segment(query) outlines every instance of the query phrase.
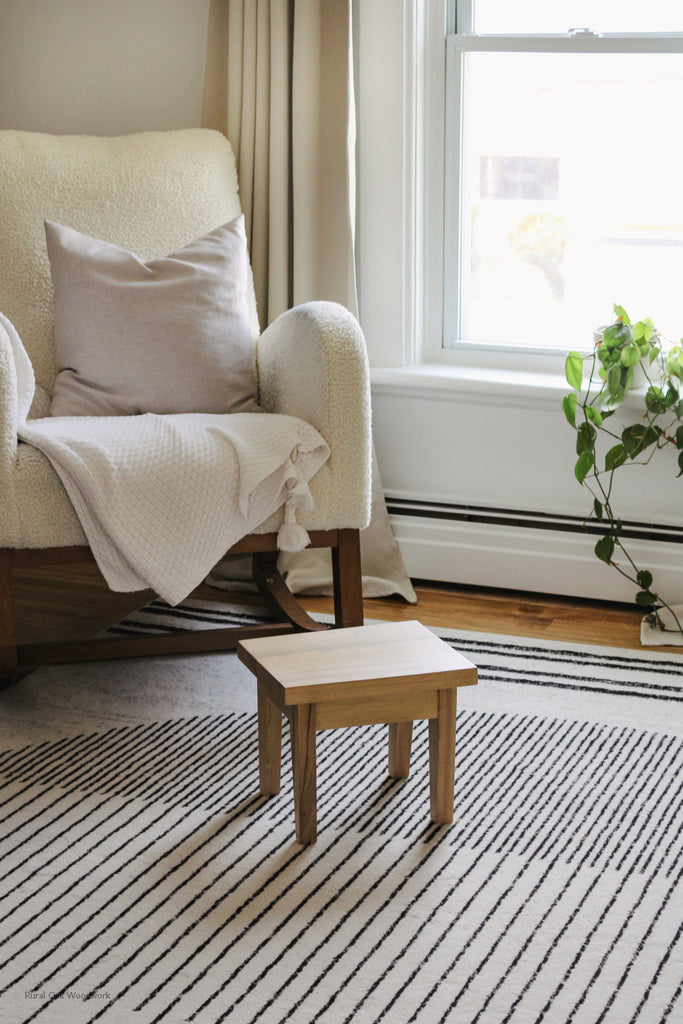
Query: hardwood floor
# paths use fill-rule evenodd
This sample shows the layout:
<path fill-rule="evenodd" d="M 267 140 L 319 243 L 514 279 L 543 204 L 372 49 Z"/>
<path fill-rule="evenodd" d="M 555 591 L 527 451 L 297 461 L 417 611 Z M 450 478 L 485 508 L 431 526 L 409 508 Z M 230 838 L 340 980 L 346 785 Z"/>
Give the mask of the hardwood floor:
<path fill-rule="evenodd" d="M 458 586 L 417 583 L 418 605 L 410 605 L 399 598 L 368 599 L 364 602 L 365 618 L 393 620 L 418 619 L 428 625 L 564 641 L 641 649 L 639 638 L 641 611 L 635 606 Z M 95 566 L 80 565 L 71 567 L 57 566 L 42 570 L 27 570 L 17 576 L 17 628 L 20 642 L 88 637 L 149 601 L 153 593 L 115 594 L 108 590 Z M 248 595 L 227 593 L 204 585 L 195 592 L 195 596 L 214 601 L 231 600 L 248 604 L 255 600 Z M 332 613 L 332 599 L 312 597 L 301 600 L 309 612 Z M 680 652 L 682 648 L 656 648 Z"/>
<path fill-rule="evenodd" d="M 418 605 L 409 605 L 401 600 L 391 599 L 365 600 L 364 607 L 366 618 L 401 620 L 416 618 L 428 625 L 465 630 L 592 644 L 640 649 L 640 623 L 643 612 L 634 606 L 581 600 L 517 592 L 418 582 L 415 587 L 418 598 Z M 327 610 L 320 599 L 308 599 L 305 604 L 308 611 Z"/>

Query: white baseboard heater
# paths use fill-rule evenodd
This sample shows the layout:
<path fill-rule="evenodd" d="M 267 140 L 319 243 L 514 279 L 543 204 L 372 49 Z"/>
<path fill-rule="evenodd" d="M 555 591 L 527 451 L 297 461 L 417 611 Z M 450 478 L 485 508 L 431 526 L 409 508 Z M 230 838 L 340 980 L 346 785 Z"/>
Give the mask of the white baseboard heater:
<path fill-rule="evenodd" d="M 632 602 L 635 588 L 617 572 L 597 559 L 593 551 L 595 540 L 605 532 L 598 522 L 586 523 L 583 518 L 535 511 L 491 507 L 386 496 L 389 515 L 409 573 L 412 578 L 608 600 Z M 623 521 L 623 536 L 637 565 L 654 573 L 656 586 L 670 600 L 683 601 L 683 525 Z"/>

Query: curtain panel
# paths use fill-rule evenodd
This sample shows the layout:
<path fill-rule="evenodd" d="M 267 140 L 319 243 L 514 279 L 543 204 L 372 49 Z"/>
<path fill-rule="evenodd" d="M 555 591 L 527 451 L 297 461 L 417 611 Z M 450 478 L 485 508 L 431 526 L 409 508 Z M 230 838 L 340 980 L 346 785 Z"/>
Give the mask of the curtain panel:
<path fill-rule="evenodd" d="M 353 87 L 352 0 L 211 0 L 209 19 L 201 126 L 227 134 L 235 155 L 257 299 L 262 329 L 291 307 L 316 299 L 339 302 L 358 317 L 354 246 L 355 198 L 355 107 Z M 391 528 L 374 451 L 371 525 L 361 533 L 363 592 L 366 598 L 397 593 L 413 604 L 416 597 Z M 331 565 L 327 550 L 309 549 L 295 554 L 281 554 L 278 564 L 293 592 L 330 593 Z M 218 587 L 241 576 L 234 558 L 228 558 L 209 578 Z M 249 578 L 249 567 L 242 566 L 242 578 Z"/>
<path fill-rule="evenodd" d="M 226 133 L 235 154 L 259 311 L 263 327 L 294 305 L 318 299 L 337 301 L 357 315 L 354 258 L 355 131 L 351 35 L 351 0 L 211 0 L 201 125 Z"/>

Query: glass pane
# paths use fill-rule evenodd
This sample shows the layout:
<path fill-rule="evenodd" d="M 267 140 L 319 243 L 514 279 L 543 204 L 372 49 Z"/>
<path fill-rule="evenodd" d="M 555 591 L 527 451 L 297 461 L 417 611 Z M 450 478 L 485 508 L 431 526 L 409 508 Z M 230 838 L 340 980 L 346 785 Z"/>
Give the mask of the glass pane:
<path fill-rule="evenodd" d="M 641 0 L 513 0 L 475 0 L 475 32 L 501 34 L 564 33 L 573 28 L 589 28 L 595 32 L 675 32 L 683 30 L 683 13 L 680 0 L 650 0 L 646 3 Z"/>
<path fill-rule="evenodd" d="M 590 339 L 593 327 L 611 318 L 613 302 L 621 303 L 634 318 L 651 317 L 657 325 L 678 338 L 683 331 L 683 317 L 678 296 L 683 269 L 683 191 L 680 168 L 680 137 L 672 122 L 672 113 L 683 108 L 683 56 L 675 55 L 468 53 L 465 58 L 460 277 L 462 339 L 576 348 Z"/>

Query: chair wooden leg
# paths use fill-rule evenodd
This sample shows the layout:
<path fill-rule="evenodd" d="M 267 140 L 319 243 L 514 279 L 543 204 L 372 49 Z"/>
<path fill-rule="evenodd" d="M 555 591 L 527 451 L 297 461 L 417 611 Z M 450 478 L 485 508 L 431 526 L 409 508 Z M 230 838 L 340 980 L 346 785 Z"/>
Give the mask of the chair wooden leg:
<path fill-rule="evenodd" d="M 337 627 L 363 626 L 363 603 L 360 552 L 360 537 L 358 529 L 344 529 L 338 531 L 338 544 L 332 551 L 335 623 Z"/>
<path fill-rule="evenodd" d="M 413 725 L 413 721 L 407 722 L 393 723 L 389 724 L 389 745 L 388 770 L 390 777 L 397 779 L 409 778 Z"/>
<path fill-rule="evenodd" d="M 13 581 L 12 577 L 13 561 L 13 549 L 0 549 L 0 685 L 12 682 L 16 677 L 18 666 L 18 660 L 16 638 L 16 624 L 13 595 Z"/>
<path fill-rule="evenodd" d="M 281 776 L 282 713 L 270 698 L 262 681 L 258 678 L 257 685 L 258 714 L 259 775 L 260 793 L 265 796 L 274 796 L 280 792 Z"/>

